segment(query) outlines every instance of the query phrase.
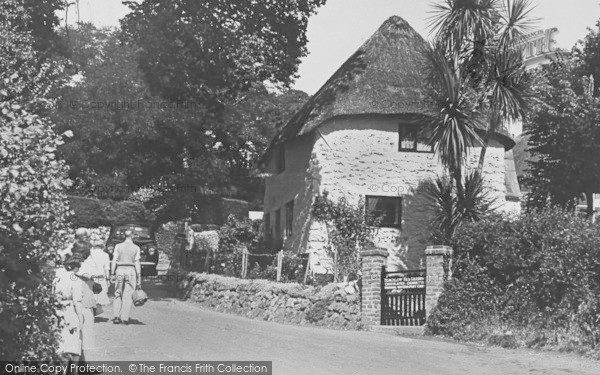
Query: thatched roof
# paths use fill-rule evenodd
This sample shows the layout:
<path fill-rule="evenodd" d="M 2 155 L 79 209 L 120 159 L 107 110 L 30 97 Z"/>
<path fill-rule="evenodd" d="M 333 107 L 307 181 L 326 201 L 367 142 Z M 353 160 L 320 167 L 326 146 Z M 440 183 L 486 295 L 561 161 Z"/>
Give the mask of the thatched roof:
<path fill-rule="evenodd" d="M 326 120 L 334 117 L 353 115 L 401 115 L 411 117 L 430 116 L 438 112 L 429 101 L 424 97 L 423 86 L 427 73 L 429 45 L 408 23 L 398 16 L 393 16 L 386 21 L 333 75 L 274 138 L 269 149 L 275 145 L 296 137 L 310 133 Z M 515 144 L 506 133 L 499 135 L 499 139 L 508 150 Z"/>

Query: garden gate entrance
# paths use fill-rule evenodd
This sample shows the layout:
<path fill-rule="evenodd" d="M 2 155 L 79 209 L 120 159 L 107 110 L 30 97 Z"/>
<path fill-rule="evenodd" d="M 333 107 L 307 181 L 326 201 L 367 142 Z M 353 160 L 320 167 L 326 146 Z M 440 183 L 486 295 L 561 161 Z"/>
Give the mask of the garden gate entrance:
<path fill-rule="evenodd" d="M 426 270 L 386 271 L 386 267 L 383 266 L 381 277 L 381 325 L 396 326 L 420 326 L 424 324 L 426 315 L 425 309 L 426 281 Z"/>

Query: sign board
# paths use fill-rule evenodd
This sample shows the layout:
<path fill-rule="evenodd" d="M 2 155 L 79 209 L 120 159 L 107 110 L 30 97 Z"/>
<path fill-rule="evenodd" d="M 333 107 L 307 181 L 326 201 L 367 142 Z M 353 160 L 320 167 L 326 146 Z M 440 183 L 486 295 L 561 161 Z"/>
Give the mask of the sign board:
<path fill-rule="evenodd" d="M 553 28 L 549 29 L 541 30 L 525 35 L 522 41 L 518 43 L 519 48 L 521 48 L 523 54 L 523 58 L 526 60 L 537 56 L 549 53 L 555 50 L 553 35 L 557 33 L 559 29 Z"/>
<path fill-rule="evenodd" d="M 405 290 L 414 289 L 424 289 L 426 282 L 426 277 L 424 272 L 408 272 L 404 273 L 400 272 L 395 272 L 386 274 L 383 286 L 387 293 L 400 293 Z"/>

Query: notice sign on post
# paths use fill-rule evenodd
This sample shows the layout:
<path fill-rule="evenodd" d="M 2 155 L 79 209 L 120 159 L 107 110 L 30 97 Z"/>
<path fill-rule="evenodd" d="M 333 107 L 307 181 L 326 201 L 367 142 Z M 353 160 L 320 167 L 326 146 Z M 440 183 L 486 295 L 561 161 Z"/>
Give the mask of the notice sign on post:
<path fill-rule="evenodd" d="M 416 272 L 390 272 L 385 276 L 384 283 L 384 287 L 387 292 L 400 292 L 404 290 L 415 289 L 424 289 L 426 277 L 424 272 Z"/>

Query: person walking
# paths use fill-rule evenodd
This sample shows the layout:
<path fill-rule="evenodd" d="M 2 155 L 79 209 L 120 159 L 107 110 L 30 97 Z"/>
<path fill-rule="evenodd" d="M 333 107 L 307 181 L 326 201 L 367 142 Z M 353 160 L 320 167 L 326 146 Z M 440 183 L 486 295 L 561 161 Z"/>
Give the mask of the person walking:
<path fill-rule="evenodd" d="M 76 229 L 74 242 L 64 249 L 59 252 L 59 254 L 63 260 L 69 255 L 73 254 L 75 250 L 83 244 L 89 242 L 90 234 L 87 228 L 79 227 L 81 228 Z"/>
<path fill-rule="evenodd" d="M 94 310 L 96 307 L 96 299 L 95 295 L 100 291 L 94 289 L 99 286 L 93 280 L 93 275 L 96 267 L 91 257 L 91 245 L 88 241 L 76 242 L 72 249 L 73 255 L 79 255 L 83 260 L 81 266 L 76 274 L 80 280 L 82 287 L 82 292 L 81 307 L 83 318 L 81 330 L 82 340 L 82 359 L 85 360 L 85 355 L 87 351 L 95 349 L 94 328 Z"/>
<path fill-rule="evenodd" d="M 141 285 L 141 263 L 140 265 L 141 252 L 139 247 L 133 243 L 133 232 L 130 230 L 125 230 L 125 241 L 115 246 L 114 253 L 111 265 L 111 273 L 115 278 L 115 297 L 113 302 L 114 324 L 129 324 L 130 313 L 133 302 L 133 293 L 137 287 Z"/>
<path fill-rule="evenodd" d="M 111 304 L 108 295 L 108 281 L 110 274 L 110 260 L 108 255 L 104 250 L 104 243 L 100 240 L 96 240 L 92 242 L 92 247 L 90 255 L 90 260 L 93 265 L 92 276 L 92 280 L 100 285 L 102 289 L 98 294 L 94 294 L 97 306 L 97 309 L 101 310 L 101 306 L 105 306 Z M 94 314 L 98 316 L 98 313 Z"/>
<path fill-rule="evenodd" d="M 57 270 L 53 284 L 54 292 L 57 296 L 62 307 L 57 313 L 61 319 L 63 323 L 61 331 L 58 351 L 66 362 L 78 364 L 82 351 L 81 329 L 83 318 L 81 307 L 82 293 L 82 282 L 74 275 L 78 271 L 83 258 L 78 255 L 67 255 L 62 268 Z"/>

